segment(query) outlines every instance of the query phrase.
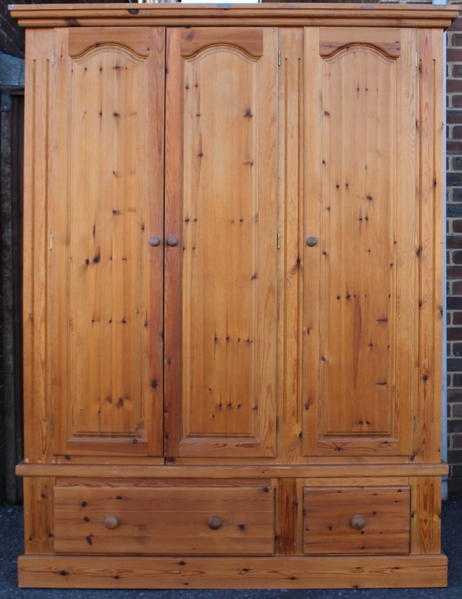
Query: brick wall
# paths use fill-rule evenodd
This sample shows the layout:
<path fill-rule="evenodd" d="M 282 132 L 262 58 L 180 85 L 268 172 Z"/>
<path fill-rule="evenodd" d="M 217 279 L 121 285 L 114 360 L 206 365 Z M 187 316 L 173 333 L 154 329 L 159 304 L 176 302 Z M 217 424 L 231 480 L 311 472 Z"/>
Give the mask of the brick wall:
<path fill-rule="evenodd" d="M 23 33 L 16 25 L 10 17 L 8 11 L 8 0 L 0 0 L 0 52 L 3 52 L 17 56 L 22 56 L 23 52 Z"/>
<path fill-rule="evenodd" d="M 447 37 L 448 42 L 447 61 L 447 227 L 447 274 L 448 278 L 447 293 L 448 325 L 447 331 L 448 347 L 448 460 L 450 464 L 450 490 L 454 492 L 462 491 L 462 17 L 454 23 Z"/>

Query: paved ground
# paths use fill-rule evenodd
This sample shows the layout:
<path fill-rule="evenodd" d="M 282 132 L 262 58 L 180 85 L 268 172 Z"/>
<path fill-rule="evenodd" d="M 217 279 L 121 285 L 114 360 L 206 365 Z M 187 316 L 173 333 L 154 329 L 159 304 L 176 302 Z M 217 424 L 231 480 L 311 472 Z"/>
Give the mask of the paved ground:
<path fill-rule="evenodd" d="M 21 590 L 16 587 L 16 557 L 22 550 L 22 515 L 19 508 L 0 507 L 0 599 L 114 599 L 237 599 L 449 599 L 462 599 L 462 498 L 449 500 L 444 508 L 444 532 L 443 539 L 445 550 L 449 558 L 449 589 L 395 590 L 343 590 L 339 591 L 303 590 L 245 591 L 183 591 L 138 591 L 112 590 L 92 591 L 72 590 L 68 591 L 58 590 Z"/>

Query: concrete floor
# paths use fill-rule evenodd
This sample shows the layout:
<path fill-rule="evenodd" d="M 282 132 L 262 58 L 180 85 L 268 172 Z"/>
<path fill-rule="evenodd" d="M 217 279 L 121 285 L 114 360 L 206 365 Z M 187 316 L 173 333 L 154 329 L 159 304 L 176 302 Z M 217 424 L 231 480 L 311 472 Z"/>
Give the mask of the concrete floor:
<path fill-rule="evenodd" d="M 0 507 L 0 599 L 92 599 L 140 599 L 278 599 L 383 599 L 462 599 L 462 498 L 448 500 L 444 508 L 443 519 L 444 527 L 443 538 L 444 548 L 449 558 L 449 585 L 448 589 L 364 590 L 339 590 L 329 591 L 317 590 L 227 591 L 219 590 L 215 591 L 183 590 L 178 591 L 104 590 L 99 591 L 87 590 L 35 590 L 29 589 L 21 590 L 16 587 L 16 556 L 22 552 L 22 514 L 20 508 Z"/>

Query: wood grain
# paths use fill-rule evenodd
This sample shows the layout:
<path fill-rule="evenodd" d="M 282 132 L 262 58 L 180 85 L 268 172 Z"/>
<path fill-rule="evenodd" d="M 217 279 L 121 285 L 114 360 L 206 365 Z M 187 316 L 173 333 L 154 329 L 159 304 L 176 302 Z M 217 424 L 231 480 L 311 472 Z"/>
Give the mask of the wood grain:
<path fill-rule="evenodd" d="M 260 59 L 250 58 L 224 34 L 226 45 L 208 46 L 209 38 L 202 35 L 204 48 L 189 59 L 180 57 L 184 36 L 183 30 L 168 31 L 166 142 L 166 236 L 175 235 L 179 246 L 167 248 L 165 267 L 165 293 L 166 443 L 168 456 L 209 457 L 275 456 L 277 366 L 276 362 L 277 316 L 276 280 L 277 272 L 277 222 L 276 101 L 277 37 L 274 28 L 259 32 L 263 39 L 263 53 Z"/>
<path fill-rule="evenodd" d="M 271 486 L 263 484 L 258 487 L 167 487 L 163 488 L 121 487 L 55 487 L 54 548 L 57 553 L 98 554 L 158 554 L 171 555 L 216 554 L 269 555 L 273 553 L 274 533 L 274 494 Z M 119 523 L 114 529 L 107 529 L 105 521 L 109 516 Z M 218 519 L 218 528 L 214 529 L 208 525 L 211 518 Z"/>
<path fill-rule="evenodd" d="M 162 148 L 163 114 L 163 30 L 150 30 L 150 57 L 142 58 L 125 49 L 136 37 L 130 29 L 126 45 L 102 44 L 74 60 L 63 50 L 53 71 L 55 86 L 52 91 L 61 90 L 55 101 L 54 114 L 60 127 L 51 131 L 55 150 L 49 156 L 51 173 L 56 173 L 51 193 L 48 224 L 47 296 L 53 308 L 48 320 L 48 338 L 50 346 L 49 401 L 57 403 L 57 453 L 160 454 L 162 446 L 162 248 L 151 248 L 147 241 L 152 234 L 162 234 L 163 204 Z M 139 42 L 144 44 L 147 32 L 139 30 Z M 119 29 L 116 37 L 123 40 L 124 30 Z M 65 31 L 62 43 L 66 47 L 67 37 Z M 146 127 L 145 122 L 154 122 L 154 127 Z"/>
<path fill-rule="evenodd" d="M 53 520 L 53 488 L 54 480 L 51 478 L 40 477 L 38 478 L 25 478 L 23 488 L 24 502 L 24 532 L 25 554 L 51 554 L 54 552 L 53 547 L 53 536 L 54 531 Z"/>
<path fill-rule="evenodd" d="M 336 28 L 321 28 L 319 34 L 319 49 L 320 55 L 324 58 L 328 58 L 333 56 L 340 51 L 345 51 L 349 49 L 353 46 L 363 47 L 365 46 L 383 53 L 385 57 L 396 58 L 400 57 L 400 31 L 392 29 L 387 30 L 377 29 L 366 30 L 366 29 L 355 30 Z"/>
<path fill-rule="evenodd" d="M 408 554 L 410 546 L 410 492 L 408 487 L 333 487 L 329 488 L 304 488 L 304 553 L 317 555 L 324 554 Z M 353 527 L 353 517 L 361 518 L 365 524 L 360 530 Z"/>
<path fill-rule="evenodd" d="M 252 57 L 261 57 L 263 54 L 263 29 L 235 28 L 229 27 L 224 30 L 221 28 L 202 28 L 198 29 L 190 28 L 182 31 L 181 38 L 181 55 L 184 57 L 189 57 L 211 46 L 229 46 L 241 49 Z"/>
<path fill-rule="evenodd" d="M 442 30 L 456 15 L 454 8 L 383 5 L 270 4 L 256 6 L 62 5 L 14 7 L 13 14 L 35 30 L 27 31 L 24 232 L 24 376 L 26 456 L 16 473 L 25 477 L 25 554 L 19 561 L 20 586 L 103 588 L 288 588 L 444 586 L 448 567 L 440 545 L 440 477 L 448 472 L 440 460 L 440 423 L 443 205 L 442 190 Z"/>
<path fill-rule="evenodd" d="M 312 588 L 366 588 L 439 587 L 447 585 L 447 560 L 445 556 L 419 556 L 315 557 L 231 558 L 193 557 L 189 558 L 119 557 L 62 557 L 22 556 L 19 562 L 19 587 L 83 588 Z"/>
<path fill-rule="evenodd" d="M 418 477 L 414 478 L 410 478 L 411 488 L 411 552 L 414 554 L 439 554 L 441 550 L 441 482 L 438 478 L 426 477 Z"/>
<path fill-rule="evenodd" d="M 300 357 L 300 275 L 303 255 L 300 247 L 301 233 L 301 213 L 304 181 L 303 172 L 304 80 L 303 76 L 304 46 L 304 29 L 279 29 L 279 48 L 280 56 L 279 79 L 279 161 L 280 197 L 282 218 L 280 223 L 279 236 L 280 257 L 282 276 L 279 295 L 280 299 L 279 306 L 279 360 L 283 365 L 279 391 L 281 399 L 279 403 L 278 456 L 281 462 L 293 463 L 300 459 L 302 439 L 300 388 L 301 372 Z"/>
<path fill-rule="evenodd" d="M 153 44 L 152 31 L 148 28 L 109 28 L 101 27 L 97 29 L 89 28 L 69 29 L 69 55 L 74 58 L 80 57 L 85 53 L 94 48 L 101 46 L 113 45 L 127 49 L 140 57 L 147 58 L 153 50 L 152 46 Z"/>
<path fill-rule="evenodd" d="M 389 31 L 378 29 L 367 39 L 356 29 L 344 29 L 339 38 L 342 45 L 350 38 L 354 43 L 340 52 L 324 58 L 314 58 L 320 43 L 321 30 L 305 31 L 305 54 L 313 58 L 305 61 L 305 80 L 310 81 L 305 144 L 305 176 L 304 237 L 320 238 L 315 247 L 304 245 L 303 338 L 303 362 L 304 454 L 309 455 L 330 455 L 407 454 L 409 450 L 410 404 L 413 366 L 418 359 L 417 329 L 414 316 L 417 260 L 415 246 L 416 214 L 414 180 L 415 168 L 405 171 L 400 165 L 402 155 L 411 157 L 415 139 L 415 106 L 411 103 L 415 78 L 409 63 L 415 51 L 415 35 L 402 33 L 400 57 L 396 59 L 371 50 L 371 44 L 389 43 Z"/>
<path fill-rule="evenodd" d="M 418 125 L 420 134 L 418 152 L 419 168 L 416 183 L 420 206 L 419 237 L 419 255 L 420 269 L 418 282 L 419 344 L 418 384 L 413 409 L 414 422 L 413 433 L 413 458 L 417 461 L 440 462 L 440 415 L 442 380 L 442 365 L 443 314 L 444 222 L 443 171 L 444 167 L 442 146 L 444 133 L 443 99 L 444 77 L 442 62 L 442 46 L 440 38 L 431 31 L 418 32 L 417 42 L 418 62 Z"/>
<path fill-rule="evenodd" d="M 25 69 L 26 85 L 29 91 L 25 100 L 25 132 L 23 230 L 23 393 L 25 424 L 25 455 L 28 459 L 41 461 L 52 455 L 54 416 L 53 404 L 47 392 L 47 302 L 46 285 L 48 273 L 46 267 L 48 239 L 47 218 L 49 207 L 50 100 L 52 96 L 50 88 L 51 82 L 50 65 L 55 55 L 56 40 L 52 31 L 32 31 L 27 33 L 27 44 Z"/>
<path fill-rule="evenodd" d="M 126 464 L 118 465 L 110 465 L 84 464 L 80 465 L 48 464 L 23 464 L 17 466 L 16 473 L 21 476 L 70 476 L 85 477 L 98 476 L 106 478 L 119 477 L 128 478 L 151 477 L 180 478 L 242 478 L 277 478 L 322 477 L 327 478 L 348 476 L 346 477 L 409 476 L 444 476 L 448 474 L 448 466 L 444 464 L 350 464 L 291 465 L 276 465 L 272 466 L 256 465 L 234 465 L 218 464 L 214 466 L 181 465 L 142 465 L 134 463 L 128 469 Z"/>
<path fill-rule="evenodd" d="M 365 4 L 361 5 L 345 3 L 340 4 L 318 3 L 307 4 L 289 3 L 223 7 L 162 5 L 153 5 L 134 8 L 127 4 L 125 6 L 100 3 L 92 6 L 87 4 L 39 5 L 13 5 L 10 10 L 13 17 L 18 19 L 20 25 L 30 27 L 61 27 L 134 25 L 139 26 L 153 26 L 157 25 L 180 26 L 184 25 L 195 26 L 215 25 L 240 26 L 323 26 L 408 27 L 441 28 L 448 27 L 458 14 L 457 10 L 451 7 L 425 5 L 425 6 Z"/>
<path fill-rule="evenodd" d="M 277 528 L 276 535 L 277 542 L 276 547 L 276 553 L 283 555 L 292 555 L 297 553 L 297 522 L 298 504 L 297 485 L 295 479 L 281 479 L 277 487 L 276 503 L 277 505 L 277 520 L 276 524 Z"/>

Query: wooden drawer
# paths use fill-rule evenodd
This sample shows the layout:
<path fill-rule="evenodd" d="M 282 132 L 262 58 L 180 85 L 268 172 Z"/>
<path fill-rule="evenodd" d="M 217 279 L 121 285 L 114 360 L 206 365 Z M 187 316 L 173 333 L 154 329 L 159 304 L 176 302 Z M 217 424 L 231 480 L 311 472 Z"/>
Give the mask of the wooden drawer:
<path fill-rule="evenodd" d="M 56 486 L 54 497 L 54 548 L 57 553 L 104 554 L 211 554 L 269 555 L 273 553 L 274 533 L 274 492 L 270 485 L 261 484 L 247 487 L 202 486 L 116 487 Z"/>
<path fill-rule="evenodd" d="M 408 487 L 346 487 L 344 488 L 304 488 L 304 518 L 303 549 L 305 554 L 409 554 L 410 532 L 410 491 Z"/>

